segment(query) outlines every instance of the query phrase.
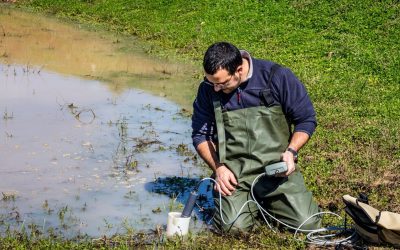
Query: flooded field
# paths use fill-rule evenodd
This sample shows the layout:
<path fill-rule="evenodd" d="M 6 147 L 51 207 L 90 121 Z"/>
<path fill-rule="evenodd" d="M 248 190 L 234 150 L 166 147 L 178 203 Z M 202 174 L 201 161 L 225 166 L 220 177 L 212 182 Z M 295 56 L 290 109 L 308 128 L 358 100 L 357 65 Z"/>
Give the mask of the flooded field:
<path fill-rule="evenodd" d="M 180 106 L 164 97 L 170 94 L 169 89 L 183 83 L 186 79 L 180 66 L 147 58 L 138 48 L 127 49 L 125 44 L 103 37 L 46 19 L 16 12 L 2 10 L 0 14 L 1 33 L 0 48 L 0 176 L 0 231 L 30 229 L 72 237 L 81 234 L 96 236 L 160 228 L 165 226 L 168 212 L 181 210 L 188 193 L 201 177 L 208 175 L 207 169 L 202 168 L 192 149 L 190 134 L 190 120 Z M 187 97 L 170 97 L 176 101 Z M 199 221 L 193 226 L 201 227 L 203 222 Z M 123 53 L 122 47 L 129 51 Z"/>
<path fill-rule="evenodd" d="M 99 80 L 110 88 L 114 93 L 120 93 L 126 89 L 132 87 L 146 90 L 171 100 L 186 109 L 190 108 L 196 91 L 199 80 L 193 78 L 193 67 L 186 63 L 176 63 L 174 59 L 169 60 L 152 57 L 144 51 L 150 51 L 152 48 L 142 44 L 134 38 L 121 36 L 105 32 L 101 30 L 89 31 L 77 24 L 69 24 L 61 23 L 56 20 L 22 12 L 17 12 L 0 6 L 0 61 L 6 63 L 15 63 L 27 66 L 35 66 L 51 71 L 69 75 L 79 76 L 89 79 Z"/>

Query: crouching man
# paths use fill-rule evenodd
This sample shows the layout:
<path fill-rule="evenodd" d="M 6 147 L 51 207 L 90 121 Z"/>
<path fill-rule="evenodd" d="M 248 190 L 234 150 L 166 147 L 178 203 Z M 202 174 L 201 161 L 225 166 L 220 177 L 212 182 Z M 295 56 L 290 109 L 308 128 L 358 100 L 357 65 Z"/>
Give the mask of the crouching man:
<path fill-rule="evenodd" d="M 219 42 L 210 46 L 205 54 L 203 63 L 205 76 L 199 87 L 197 95 L 193 105 L 194 111 L 192 118 L 192 133 L 193 143 L 198 153 L 214 172 L 214 178 L 219 185 L 222 196 L 222 204 L 219 204 L 218 187 L 214 185 L 214 200 L 217 211 L 213 221 L 214 225 L 225 232 L 234 231 L 248 231 L 260 222 L 262 218 L 255 203 L 248 203 L 234 222 L 226 225 L 221 219 L 219 209 L 222 209 L 223 221 L 228 222 L 234 219 L 244 203 L 251 198 L 250 190 L 253 180 L 265 170 L 263 166 L 280 161 L 286 162 L 288 169 L 286 173 L 272 177 L 262 176 L 255 186 L 254 192 L 257 199 L 267 211 L 283 222 L 297 228 L 308 218 L 319 211 L 317 204 L 313 200 L 312 195 L 305 186 L 303 178 L 297 164 L 297 153 L 308 140 L 316 128 L 315 111 L 304 86 L 290 70 L 272 62 L 252 58 L 248 52 L 238 50 L 234 45 L 224 42 Z M 319 227 L 320 217 L 314 217 L 303 224 L 302 229 L 315 229 Z"/>

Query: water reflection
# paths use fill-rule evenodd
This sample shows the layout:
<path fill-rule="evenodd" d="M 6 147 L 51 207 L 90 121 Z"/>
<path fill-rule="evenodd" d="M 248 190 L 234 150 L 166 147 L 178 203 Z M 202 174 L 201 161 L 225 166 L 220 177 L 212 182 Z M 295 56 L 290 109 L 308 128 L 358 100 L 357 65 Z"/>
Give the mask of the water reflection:
<path fill-rule="evenodd" d="M 192 78 L 193 70 L 188 64 L 178 64 L 170 60 L 153 58 L 144 52 L 144 45 L 132 37 L 117 36 L 113 34 L 108 34 L 100 31 L 92 32 L 82 29 L 81 25 L 61 23 L 49 18 L 8 9 L 0 9 L 0 61 L 7 64 L 21 64 L 28 68 L 34 66 L 63 74 L 79 76 L 102 81 L 114 92 L 122 92 L 129 87 L 144 89 L 174 101 L 186 109 L 190 109 L 195 89 L 192 85 L 197 84 L 197 80 Z"/>
<path fill-rule="evenodd" d="M 198 178 L 194 178 L 171 176 L 173 177 L 161 177 L 157 178 L 154 182 L 148 183 L 145 186 L 147 190 L 161 194 L 168 195 L 170 198 L 183 204 L 185 204 L 189 197 L 191 191 L 196 190 L 198 195 L 196 201 L 196 205 L 194 209 L 195 214 L 195 218 L 205 222 L 205 223 L 210 224 L 215 212 L 212 197 L 212 188 L 211 184 L 209 180 L 202 180 Z M 179 210 L 182 211 L 183 207 Z"/>
<path fill-rule="evenodd" d="M 0 205 L 0 229 L 3 231 L 10 227 L 18 230 L 23 225 L 35 225 L 46 231 L 53 230 L 69 237 L 79 234 L 95 235 L 122 233 L 128 230 L 150 229 L 165 224 L 168 211 L 182 208 L 181 201 L 146 189 L 146 183 L 151 183 L 161 177 L 200 178 L 205 171 L 197 166 L 197 160 L 190 148 L 190 121 L 181 115 L 179 107 L 166 99 L 133 89 L 128 89 L 117 95 L 106 86 L 97 81 L 61 75 L 43 70 L 39 67 L 31 67 L 0 64 L 0 109 L 2 116 L 0 123 L 0 170 L 1 176 L 0 189 L 3 195 Z"/>

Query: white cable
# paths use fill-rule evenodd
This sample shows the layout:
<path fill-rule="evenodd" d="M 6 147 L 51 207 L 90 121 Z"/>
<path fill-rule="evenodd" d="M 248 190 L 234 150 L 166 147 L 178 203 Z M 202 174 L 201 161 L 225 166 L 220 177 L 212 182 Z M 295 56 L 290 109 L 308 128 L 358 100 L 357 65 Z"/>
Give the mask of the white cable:
<path fill-rule="evenodd" d="M 224 218 L 223 217 L 221 206 L 222 206 L 222 199 L 220 185 L 212 178 L 205 178 L 200 181 L 202 182 L 204 180 L 210 180 L 214 182 L 217 185 L 219 193 L 220 211 L 220 215 L 222 222 L 226 225 L 234 223 L 236 219 L 240 216 L 241 212 L 247 203 L 254 202 L 256 201 L 250 200 L 246 201 L 242 206 L 238 212 L 235 218 L 233 219 L 229 222 L 225 222 Z"/>
<path fill-rule="evenodd" d="M 265 213 L 270 217 L 280 223 L 289 228 L 297 231 L 298 230 L 302 232 L 311 232 L 315 230 L 309 230 L 297 228 L 291 226 L 283 222 L 276 218 L 267 211 L 260 205 L 259 205 L 259 209 L 263 212 Z M 251 188 L 251 195 L 253 200 L 258 204 L 259 204 L 256 199 L 255 198 L 253 191 L 253 188 L 255 184 L 259 178 L 265 175 L 265 173 L 262 173 L 256 177 L 252 183 Z M 302 226 L 304 222 L 300 225 L 301 226 Z M 314 215 L 310 216 L 313 217 L 314 217 Z M 311 218 L 307 218 L 307 220 Z"/>
<path fill-rule="evenodd" d="M 244 203 L 237 214 L 236 217 L 229 222 L 226 222 L 223 217 L 222 210 L 222 202 L 221 189 L 219 184 L 212 178 L 205 178 L 200 181 L 200 183 L 206 180 L 212 181 L 217 185 L 219 193 L 219 200 L 220 204 L 219 209 L 220 215 L 222 222 L 226 225 L 234 223 L 236 219 L 240 216 L 241 212 L 246 204 L 252 202 L 256 204 L 269 228 L 275 232 L 263 213 L 265 213 L 271 218 L 275 220 L 279 223 L 291 229 L 295 230 L 294 237 L 296 238 L 298 232 L 308 232 L 306 242 L 318 245 L 330 245 L 347 244 L 351 243 L 356 234 L 354 230 L 352 234 L 346 238 L 342 239 L 335 240 L 331 240 L 321 239 L 322 238 L 328 238 L 335 237 L 339 234 L 345 231 L 345 229 L 340 227 L 333 227 L 321 228 L 312 230 L 302 229 L 301 228 L 307 221 L 316 216 L 326 214 L 330 214 L 342 218 L 341 216 L 332 212 L 319 212 L 312 215 L 305 220 L 296 228 L 289 225 L 283 222 L 276 218 L 263 208 L 258 202 L 255 197 L 253 192 L 253 188 L 258 179 L 265 175 L 265 173 L 262 173 L 255 178 L 252 183 L 251 188 L 251 196 L 252 200 L 249 200 Z M 314 234 L 319 233 L 325 232 L 327 231 L 339 231 L 339 233 L 332 234 L 326 235 L 322 235 L 314 236 Z"/>
<path fill-rule="evenodd" d="M 271 218 L 275 220 L 281 224 L 291 229 L 295 230 L 294 238 L 295 236 L 296 238 L 297 232 L 306 232 L 310 233 L 307 236 L 308 241 L 306 242 L 321 245 L 336 245 L 347 241 L 352 239 L 355 235 L 354 231 L 353 234 L 345 239 L 333 241 L 328 241 L 326 240 L 322 241 L 317 238 L 313 238 L 311 237 L 313 234 L 328 231 L 332 231 L 332 228 L 321 228 L 312 230 L 302 229 L 301 228 L 307 221 L 316 216 L 323 214 L 331 214 L 337 216 L 341 218 L 341 216 L 337 214 L 330 212 L 319 212 L 314 214 L 309 217 L 298 226 L 300 227 L 295 228 L 281 221 L 273 216 L 260 205 L 259 204 L 256 199 L 253 192 L 253 189 L 257 180 L 266 174 L 264 172 L 256 177 L 252 183 L 251 188 L 251 195 L 253 200 L 255 201 L 259 208 L 261 212 L 261 214 L 265 213 Z M 339 234 L 345 230 L 342 228 L 338 228 L 335 230 L 340 230 Z M 336 234 L 330 236 L 337 236 L 337 234 Z"/>

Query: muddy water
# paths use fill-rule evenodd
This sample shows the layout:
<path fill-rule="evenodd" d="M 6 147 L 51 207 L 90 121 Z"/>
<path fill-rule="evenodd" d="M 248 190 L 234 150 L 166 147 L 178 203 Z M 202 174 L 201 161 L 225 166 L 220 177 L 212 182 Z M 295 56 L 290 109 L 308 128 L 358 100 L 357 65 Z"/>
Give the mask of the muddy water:
<path fill-rule="evenodd" d="M 180 66 L 148 58 L 137 48 L 132 48 L 111 38 L 45 19 L 17 12 L 2 10 L 0 14 L 1 33 L 0 48 L 0 159 L 0 192 L 0 233 L 9 228 L 19 230 L 23 228 L 36 229 L 49 233 L 54 232 L 69 237 L 84 233 L 93 236 L 108 235 L 165 226 L 167 214 L 171 210 L 178 211 L 182 209 L 181 201 L 185 199 L 187 188 L 174 192 L 160 189 L 159 180 L 182 180 L 195 184 L 201 175 L 207 174 L 205 169 L 200 167 L 191 149 L 190 120 L 182 115 L 181 107 L 164 97 L 169 93 L 164 86 L 181 84 L 185 79 Z M 146 86 L 152 93 L 131 86 Z"/>
<path fill-rule="evenodd" d="M 162 60 L 151 57 L 143 51 L 152 49 L 131 37 L 125 37 L 107 33 L 97 30 L 93 32 L 87 30 L 76 24 L 64 24 L 51 19 L 7 9 L 0 5 L 0 60 L 4 62 L 39 66 L 55 72 L 100 80 L 106 83 L 113 92 L 120 92 L 127 88 L 132 87 L 148 90 L 157 95 L 165 97 L 189 110 L 197 87 L 198 81 L 191 76 L 194 74 L 193 67 L 186 63 L 177 64 L 172 60 Z"/>

